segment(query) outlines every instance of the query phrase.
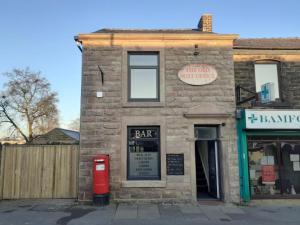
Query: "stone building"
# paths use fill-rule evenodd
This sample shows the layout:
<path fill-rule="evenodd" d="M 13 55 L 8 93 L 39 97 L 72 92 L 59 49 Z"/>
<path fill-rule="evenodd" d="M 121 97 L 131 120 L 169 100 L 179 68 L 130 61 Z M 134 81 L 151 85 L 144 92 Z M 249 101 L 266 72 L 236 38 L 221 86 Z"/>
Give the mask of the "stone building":
<path fill-rule="evenodd" d="M 296 38 L 273 38 L 269 39 L 237 39 L 234 43 L 234 60 L 235 80 L 237 87 L 237 119 L 239 143 L 240 161 L 241 197 L 245 202 L 255 198 L 299 198 L 300 190 L 300 162 L 299 158 L 300 154 L 300 39 Z"/>
<path fill-rule="evenodd" d="M 88 34 L 80 34 L 74 39 L 82 45 L 82 77 L 79 188 L 79 200 L 88 201 L 92 199 L 92 158 L 98 154 L 110 154 L 110 180 L 111 198 L 116 201 L 142 201 L 165 202 L 196 201 L 197 197 L 211 197 L 229 202 L 240 202 L 237 145 L 235 123 L 235 95 L 233 53 L 233 40 L 239 36 L 231 34 L 213 34 L 211 15 L 204 15 L 200 21 L 197 29 L 173 30 L 122 30 L 104 29 Z"/>

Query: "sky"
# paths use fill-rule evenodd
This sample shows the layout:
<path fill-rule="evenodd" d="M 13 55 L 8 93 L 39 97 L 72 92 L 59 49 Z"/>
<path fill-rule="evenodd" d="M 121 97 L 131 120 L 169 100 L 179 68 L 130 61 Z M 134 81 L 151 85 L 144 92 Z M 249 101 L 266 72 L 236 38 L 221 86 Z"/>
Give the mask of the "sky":
<path fill-rule="evenodd" d="M 241 38 L 251 37 L 300 37 L 299 23 L 300 19 L 300 0 L 294 0 L 209 0 L 205 1 L 199 0 L 90 0 L 79 1 L 74 0 L 1 0 L 0 11 L 0 74 L 10 71 L 14 68 L 29 68 L 34 71 L 41 71 L 51 84 L 53 90 L 58 92 L 61 127 L 66 127 L 69 122 L 80 116 L 81 54 L 75 44 L 73 37 L 80 33 L 89 33 L 104 28 L 196 28 L 200 17 L 204 13 L 213 13 L 213 31 L 217 33 L 239 34 Z M 5 80 L 0 75 L 0 91 Z"/>

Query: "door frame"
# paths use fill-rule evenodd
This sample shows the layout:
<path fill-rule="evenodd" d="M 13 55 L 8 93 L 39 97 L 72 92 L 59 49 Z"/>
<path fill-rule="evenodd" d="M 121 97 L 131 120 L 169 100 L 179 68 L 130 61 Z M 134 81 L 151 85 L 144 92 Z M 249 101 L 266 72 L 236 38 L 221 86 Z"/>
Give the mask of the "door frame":
<path fill-rule="evenodd" d="M 216 172 L 217 180 L 216 178 L 217 186 L 217 198 L 219 201 L 220 197 L 220 180 L 219 165 L 220 167 L 219 160 L 219 155 L 218 142 L 219 141 L 215 140 L 215 158 L 216 168 Z"/>
<path fill-rule="evenodd" d="M 194 147 L 194 153 L 193 151 L 194 155 L 196 150 L 197 152 L 196 145 L 196 141 L 214 141 L 215 147 L 214 146 L 215 153 L 216 173 L 216 177 L 217 177 L 216 181 L 217 187 L 217 198 L 214 199 L 218 200 L 222 200 L 221 187 L 221 182 L 220 163 L 220 159 L 219 161 L 220 153 L 219 149 L 220 143 L 219 137 L 220 135 L 220 126 L 216 124 L 194 124 L 193 129 L 194 127 L 194 133 L 197 126 L 198 127 L 214 127 L 216 130 L 217 134 L 216 138 L 206 139 L 205 138 L 203 139 L 196 137 L 195 138 L 193 143 Z M 196 200 L 198 200 L 197 195 L 197 182 L 195 182 L 194 187 L 196 191 L 195 193 L 196 197 Z M 194 160 L 194 167 L 193 169 L 196 176 L 196 160 Z"/>

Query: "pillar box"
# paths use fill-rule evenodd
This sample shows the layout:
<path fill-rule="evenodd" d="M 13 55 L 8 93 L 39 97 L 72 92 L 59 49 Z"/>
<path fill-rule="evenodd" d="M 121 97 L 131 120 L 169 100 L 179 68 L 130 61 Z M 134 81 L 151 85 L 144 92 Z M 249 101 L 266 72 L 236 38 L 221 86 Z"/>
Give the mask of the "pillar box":
<path fill-rule="evenodd" d="M 97 155 L 93 160 L 93 202 L 98 205 L 105 205 L 109 204 L 109 156 L 107 155 Z"/>

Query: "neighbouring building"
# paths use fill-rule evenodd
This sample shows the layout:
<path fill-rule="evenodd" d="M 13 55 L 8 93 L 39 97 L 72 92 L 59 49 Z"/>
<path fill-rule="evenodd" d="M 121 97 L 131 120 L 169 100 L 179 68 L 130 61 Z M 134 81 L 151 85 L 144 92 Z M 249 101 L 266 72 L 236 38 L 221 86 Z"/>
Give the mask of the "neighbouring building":
<path fill-rule="evenodd" d="M 11 145 L 18 144 L 24 144 L 26 143 L 24 139 L 20 138 L 13 138 L 8 137 L 0 139 L 0 144 L 4 145 L 5 144 L 13 144 Z"/>
<path fill-rule="evenodd" d="M 69 130 L 61 128 L 55 128 L 46 133 L 38 136 L 34 138 L 31 144 L 48 145 L 70 144 L 79 144 L 80 137 L 80 133 L 77 131 Z"/>
<path fill-rule="evenodd" d="M 272 38 L 270 39 L 239 39 L 234 42 L 234 56 L 235 80 L 237 87 L 237 110 L 240 162 L 241 194 L 242 199 L 246 201 L 257 198 L 300 198 L 300 141 L 300 39 L 296 38 L 282 38 L 276 39 Z"/>
<path fill-rule="evenodd" d="M 275 39 L 277 40 L 240 39 L 234 34 L 218 34 L 212 32 L 212 15 L 206 14 L 201 17 L 197 29 L 124 30 L 118 29 L 103 29 L 89 34 L 80 34 L 74 38 L 82 51 L 82 78 L 79 176 L 78 197 L 80 201 L 91 201 L 93 196 L 92 185 L 92 171 L 93 157 L 99 154 L 108 154 L 110 158 L 110 180 L 111 198 L 116 201 L 187 202 L 210 198 L 230 202 L 249 201 L 251 193 L 259 195 L 256 190 L 263 191 L 274 189 L 274 193 L 278 194 L 275 185 L 283 185 L 283 180 L 277 176 L 275 181 L 263 182 L 261 173 L 270 173 L 272 159 L 269 154 L 268 145 L 270 136 L 277 147 L 273 154 L 280 155 L 280 148 L 287 148 L 291 158 L 289 163 L 299 162 L 294 151 L 298 151 L 297 130 L 300 126 L 286 130 L 279 134 L 277 129 L 250 129 L 245 121 L 256 111 L 267 113 L 270 108 L 291 111 L 299 106 L 299 68 L 297 50 L 291 49 L 299 44 L 299 40 Z M 283 82 L 280 94 L 285 101 L 278 101 L 278 84 L 273 76 L 279 64 L 283 70 L 282 74 L 287 77 Z M 299 174 L 294 174 L 289 178 L 293 183 L 293 189 L 289 186 L 290 193 L 298 190 L 295 180 L 299 178 Z M 265 78 L 261 79 L 255 74 L 264 74 L 270 69 Z M 283 156 L 273 158 L 274 164 L 282 160 Z M 267 163 L 262 172 L 259 164 L 263 164 L 266 159 Z M 284 169 L 275 167 L 275 171 L 281 174 Z M 249 146 L 259 151 L 253 155 Z M 273 43 L 279 43 L 280 49 L 274 48 Z M 277 137 L 293 137 L 283 139 Z"/>

